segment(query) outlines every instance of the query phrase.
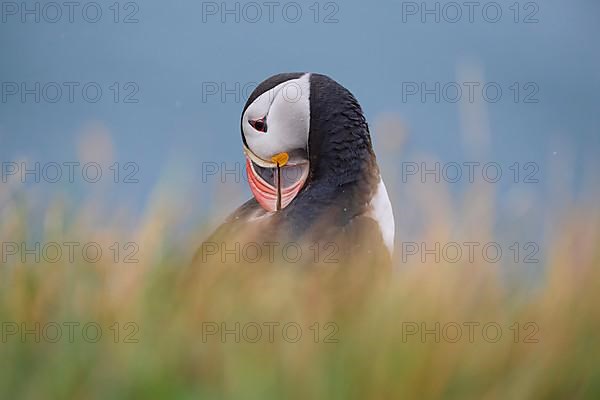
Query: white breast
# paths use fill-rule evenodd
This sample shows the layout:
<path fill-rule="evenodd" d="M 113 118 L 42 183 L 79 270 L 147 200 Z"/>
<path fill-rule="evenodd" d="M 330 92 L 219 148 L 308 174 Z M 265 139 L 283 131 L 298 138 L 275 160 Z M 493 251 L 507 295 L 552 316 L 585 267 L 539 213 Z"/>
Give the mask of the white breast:
<path fill-rule="evenodd" d="M 381 178 L 377 188 L 375 194 L 369 203 L 369 210 L 366 215 L 378 222 L 384 242 L 390 253 L 390 255 L 393 255 L 394 246 L 395 224 L 391 205 L 385 185 Z"/>

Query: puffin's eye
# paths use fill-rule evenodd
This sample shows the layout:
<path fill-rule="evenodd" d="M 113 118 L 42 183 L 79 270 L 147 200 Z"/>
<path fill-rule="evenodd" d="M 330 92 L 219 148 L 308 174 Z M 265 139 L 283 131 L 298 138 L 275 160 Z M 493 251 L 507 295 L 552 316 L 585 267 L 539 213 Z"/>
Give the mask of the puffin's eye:
<path fill-rule="evenodd" d="M 249 124 L 256 130 L 260 132 L 266 133 L 267 131 L 266 117 L 261 118 L 263 119 L 253 120 L 249 120 Z"/>

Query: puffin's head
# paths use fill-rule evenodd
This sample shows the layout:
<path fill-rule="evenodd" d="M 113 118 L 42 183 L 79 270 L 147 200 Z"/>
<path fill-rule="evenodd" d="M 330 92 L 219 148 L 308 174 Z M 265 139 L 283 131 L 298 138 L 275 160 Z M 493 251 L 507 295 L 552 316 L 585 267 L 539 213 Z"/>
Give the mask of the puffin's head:
<path fill-rule="evenodd" d="M 351 93 L 331 79 L 323 75 L 304 73 L 285 73 L 272 76 L 257 86 L 250 96 L 244 108 L 241 119 L 241 126 L 243 145 L 246 156 L 246 168 L 250 187 L 254 196 L 261 206 L 269 212 L 287 207 L 309 181 L 326 176 L 335 185 L 340 185 L 348 181 L 348 176 L 359 172 L 363 167 L 361 160 L 374 158 L 367 126 L 360 107 Z M 367 156 L 363 157 L 362 150 L 367 150 Z M 324 165 L 323 159 L 330 161 Z"/>
<path fill-rule="evenodd" d="M 246 156 L 246 166 L 249 183 L 253 194 L 262 207 L 269 211 L 285 208 L 295 197 L 305 184 L 309 173 L 308 144 L 310 125 L 310 106 L 309 99 L 310 87 L 309 74 L 291 73 L 276 75 L 262 82 L 251 94 L 244 108 L 241 120 L 242 137 Z"/>

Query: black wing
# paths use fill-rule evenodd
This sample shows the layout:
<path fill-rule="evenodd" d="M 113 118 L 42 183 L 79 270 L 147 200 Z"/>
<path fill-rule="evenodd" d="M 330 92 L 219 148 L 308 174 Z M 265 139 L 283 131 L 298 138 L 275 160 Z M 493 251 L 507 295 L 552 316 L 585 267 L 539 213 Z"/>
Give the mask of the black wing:
<path fill-rule="evenodd" d="M 227 217 L 225 221 L 201 244 L 193 259 L 193 264 L 199 263 L 207 257 L 203 257 L 203 251 L 207 248 L 209 243 L 214 244 L 231 243 L 245 241 L 252 237 L 259 229 L 263 224 L 259 217 L 264 216 L 266 212 L 259 204 L 255 198 L 251 198 Z"/>

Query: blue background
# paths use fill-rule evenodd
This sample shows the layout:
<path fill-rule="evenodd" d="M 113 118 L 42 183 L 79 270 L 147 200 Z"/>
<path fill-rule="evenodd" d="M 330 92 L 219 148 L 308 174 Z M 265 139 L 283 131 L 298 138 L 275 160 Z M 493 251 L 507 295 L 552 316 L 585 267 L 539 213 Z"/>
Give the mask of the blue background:
<path fill-rule="evenodd" d="M 588 173 L 600 146 L 600 59 L 598 49 L 600 3 L 590 0 L 565 1 L 547 0 L 535 2 L 537 23 L 521 22 L 532 8 L 521 2 L 520 23 L 513 22 L 512 1 L 499 1 L 504 14 L 498 23 L 486 22 L 478 7 L 473 24 L 465 14 L 458 22 L 436 21 L 430 14 L 424 24 L 418 15 L 403 16 L 403 2 L 393 1 L 382 2 L 346 1 L 331 5 L 321 1 L 317 24 L 311 2 L 301 3 L 302 16 L 296 24 L 286 21 L 279 6 L 271 23 L 265 13 L 256 23 L 230 15 L 206 15 L 199 1 L 145 1 L 131 4 L 120 2 L 120 21 L 115 24 L 109 2 L 99 2 L 104 13 L 97 23 L 85 22 L 78 7 L 72 24 L 64 14 L 58 23 L 34 22 L 31 15 L 24 24 L 18 16 L 4 15 L 0 28 L 0 81 L 5 82 L 97 82 L 104 92 L 97 104 L 84 101 L 77 90 L 73 104 L 63 99 L 55 104 L 12 96 L 0 104 L 0 158 L 4 161 L 27 160 L 64 162 L 78 159 L 78 145 L 91 125 L 99 127 L 112 141 L 113 160 L 139 164 L 138 184 L 111 185 L 105 194 L 108 202 L 130 202 L 143 210 L 157 182 L 167 180 L 172 187 L 194 187 L 193 194 L 184 201 L 201 211 L 215 207 L 210 200 L 216 182 L 201 182 L 202 163 L 243 162 L 239 132 L 239 117 L 245 98 L 210 96 L 203 99 L 203 84 L 214 82 L 232 88 L 261 81 L 272 74 L 285 71 L 312 71 L 328 74 L 354 92 L 368 117 L 385 175 L 397 181 L 403 160 L 421 160 L 424 153 L 444 162 L 465 160 L 496 161 L 506 168 L 515 162 L 537 162 L 540 182 L 531 188 L 541 200 L 552 182 L 548 175 L 554 161 L 567 168 L 575 183 L 569 189 L 578 192 L 577 180 Z M 422 101 L 416 95 L 403 102 L 402 82 L 458 82 L 464 77 L 485 82 L 498 82 L 504 90 L 502 99 L 496 103 L 476 101 L 477 110 L 483 113 L 488 144 L 481 153 L 473 153 L 461 122 L 461 103 Z M 376 129 L 379 118 L 391 115 L 402 123 L 401 146 L 388 150 Z M 508 87 L 514 83 L 533 82 L 539 88 L 538 103 L 513 102 Z M 137 103 L 113 102 L 108 86 L 133 82 L 138 86 Z M 134 9 L 137 23 L 123 23 L 122 18 Z M 336 24 L 323 21 L 333 11 Z M 509 182 L 500 186 L 500 194 L 511 189 Z M 49 186 L 49 190 L 64 191 L 65 185 Z M 241 181 L 242 194 L 249 193 Z"/>

